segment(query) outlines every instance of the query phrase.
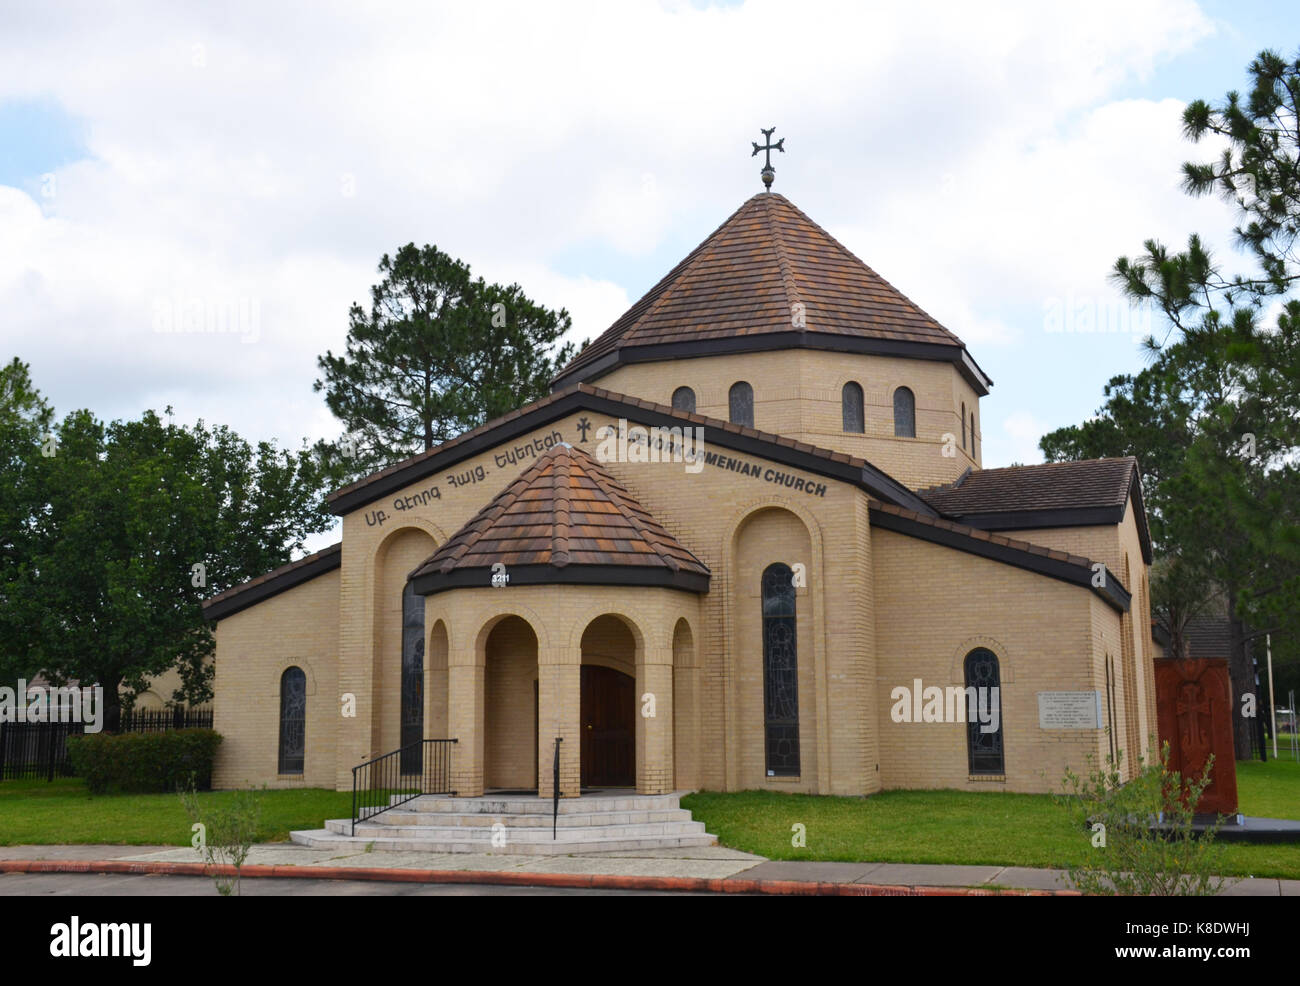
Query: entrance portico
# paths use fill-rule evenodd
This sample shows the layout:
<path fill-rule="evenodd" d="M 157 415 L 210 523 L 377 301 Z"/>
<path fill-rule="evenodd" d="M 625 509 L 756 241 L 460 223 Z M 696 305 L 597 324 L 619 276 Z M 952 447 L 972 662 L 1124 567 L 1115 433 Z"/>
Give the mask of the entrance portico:
<path fill-rule="evenodd" d="M 698 619 L 698 594 L 708 591 L 709 569 L 676 541 L 587 454 L 562 443 L 546 454 L 411 575 L 414 590 L 425 597 L 424 625 L 446 634 L 448 734 L 459 741 L 453 758 L 451 786 L 461 797 L 476 797 L 491 789 L 536 789 L 541 797 L 552 797 L 558 745 L 560 796 L 577 797 L 583 788 L 634 786 L 639 795 L 667 794 L 677 786 L 675 739 L 692 744 L 697 729 L 675 724 L 675 706 L 696 709 L 693 646 Z M 682 751 L 684 763 L 695 763 L 694 749 Z"/>

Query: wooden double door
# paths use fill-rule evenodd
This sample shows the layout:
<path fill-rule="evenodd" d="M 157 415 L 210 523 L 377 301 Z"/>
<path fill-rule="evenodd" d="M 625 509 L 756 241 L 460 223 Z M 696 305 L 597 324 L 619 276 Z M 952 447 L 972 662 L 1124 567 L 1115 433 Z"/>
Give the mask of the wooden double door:
<path fill-rule="evenodd" d="M 634 787 L 636 782 L 635 739 L 635 681 L 633 677 L 610 668 L 594 665 L 583 665 L 581 669 L 581 787 Z"/>

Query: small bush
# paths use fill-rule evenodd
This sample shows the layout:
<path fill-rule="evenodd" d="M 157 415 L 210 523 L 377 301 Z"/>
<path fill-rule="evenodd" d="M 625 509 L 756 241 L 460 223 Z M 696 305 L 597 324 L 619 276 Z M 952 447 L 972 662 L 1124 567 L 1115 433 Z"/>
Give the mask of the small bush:
<path fill-rule="evenodd" d="M 222 737 L 212 729 L 184 729 L 148 733 L 92 734 L 68 738 L 69 754 L 76 775 L 83 777 L 91 794 L 100 794 L 112 790 L 127 792 L 170 792 L 188 784 L 191 777 L 197 789 L 210 790 L 214 758 Z"/>

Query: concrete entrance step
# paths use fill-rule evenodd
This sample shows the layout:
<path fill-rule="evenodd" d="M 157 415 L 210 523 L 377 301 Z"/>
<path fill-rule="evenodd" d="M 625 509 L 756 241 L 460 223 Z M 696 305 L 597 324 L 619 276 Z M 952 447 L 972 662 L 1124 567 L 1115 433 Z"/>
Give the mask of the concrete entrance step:
<path fill-rule="evenodd" d="M 475 798 L 440 795 L 423 795 L 401 805 L 404 810 L 412 811 L 466 814 L 533 814 L 551 816 L 553 809 L 553 800 L 534 796 L 520 796 L 498 797 L 491 795 Z M 559 814 L 638 811 L 680 810 L 680 794 L 652 795 L 637 795 L 628 793 L 615 795 L 586 795 L 576 798 L 562 798 L 559 803 Z"/>
<path fill-rule="evenodd" d="M 328 819 L 322 829 L 290 833 L 293 842 L 315 848 L 404 850 L 429 852 L 502 853 L 537 854 L 715 846 L 716 838 L 706 832 L 704 824 L 693 820 L 689 811 L 680 807 L 680 795 L 636 795 L 631 792 L 612 792 L 561 800 L 552 837 L 552 801 L 532 796 L 468 798 L 445 796 L 422 796 L 354 824 L 350 819 Z"/>
<path fill-rule="evenodd" d="M 376 851 L 415 851 L 433 853 L 452 853 L 545 855 L 672 848 L 692 848 L 716 845 L 716 837 L 709 835 L 628 839 L 616 838 L 575 842 L 508 842 L 504 847 L 494 847 L 488 842 L 449 841 L 443 842 L 409 839 L 369 839 L 340 836 L 325 830 L 291 832 L 291 838 L 294 843 L 312 848 L 351 851 L 370 849 Z"/>
<path fill-rule="evenodd" d="M 567 842 L 611 838 L 639 839 L 661 837 L 694 836 L 705 834 L 703 823 L 693 821 L 641 824 L 556 827 L 554 841 L 550 827 L 520 827 L 511 825 L 511 820 L 503 819 L 491 826 L 423 825 L 380 825 L 381 816 L 373 821 L 357 823 L 354 830 L 350 819 L 327 820 L 324 828 L 334 834 L 347 836 L 355 831 L 355 837 L 369 840 L 378 838 L 387 839 L 478 842 L 488 846 L 494 838 L 504 836 L 508 841 L 525 842 Z"/>

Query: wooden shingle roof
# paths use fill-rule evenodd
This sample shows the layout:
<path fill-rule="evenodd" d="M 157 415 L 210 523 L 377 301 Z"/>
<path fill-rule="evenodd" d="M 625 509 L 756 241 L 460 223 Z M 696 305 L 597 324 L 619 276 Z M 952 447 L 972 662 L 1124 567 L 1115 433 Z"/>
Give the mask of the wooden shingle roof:
<path fill-rule="evenodd" d="M 801 347 L 885 352 L 958 362 L 984 393 L 989 382 L 966 353 L 963 342 L 881 277 L 783 196 L 775 193 L 760 193 L 751 198 L 556 376 L 555 387 L 598 375 L 615 362 L 685 357 L 755 349 Z"/>
<path fill-rule="evenodd" d="M 675 538 L 605 469 L 584 451 L 561 442 L 548 451 L 480 511 L 411 574 L 417 592 L 427 594 L 463 586 L 490 586 L 494 565 L 503 565 L 510 585 L 564 583 L 642 585 L 666 585 L 700 592 L 707 591 L 710 570 Z"/>

